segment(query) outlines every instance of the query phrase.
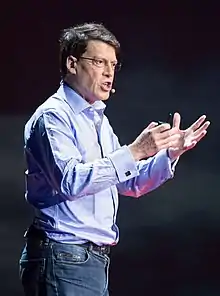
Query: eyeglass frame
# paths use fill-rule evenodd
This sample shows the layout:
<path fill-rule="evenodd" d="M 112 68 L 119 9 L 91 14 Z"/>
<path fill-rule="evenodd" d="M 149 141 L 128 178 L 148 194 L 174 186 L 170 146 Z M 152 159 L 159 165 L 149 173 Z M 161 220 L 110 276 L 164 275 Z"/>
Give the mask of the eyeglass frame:
<path fill-rule="evenodd" d="M 93 65 L 99 68 L 102 68 L 107 65 L 108 62 L 109 61 L 104 58 L 97 58 L 85 57 L 81 56 L 81 57 L 78 58 L 81 59 L 88 60 L 92 61 Z M 121 62 L 116 62 L 116 64 L 117 65 L 113 66 L 113 70 L 116 72 L 119 72 L 121 68 L 122 64 Z M 97 65 L 99 64 L 95 63 L 99 61 L 101 61 L 105 64 Z M 111 66 L 112 64 L 113 63 L 115 62 L 111 62 Z"/>

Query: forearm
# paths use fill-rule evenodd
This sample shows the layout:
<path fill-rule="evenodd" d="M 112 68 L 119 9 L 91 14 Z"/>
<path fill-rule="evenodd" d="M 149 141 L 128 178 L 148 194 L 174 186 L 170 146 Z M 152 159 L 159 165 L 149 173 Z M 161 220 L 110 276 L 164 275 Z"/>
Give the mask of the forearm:
<path fill-rule="evenodd" d="M 169 179 L 173 178 L 174 174 L 175 166 L 177 162 L 171 163 L 171 159 L 168 156 L 166 150 L 162 150 L 155 155 L 156 156 L 151 157 L 146 160 L 139 161 L 137 164 L 139 175 L 132 179 L 117 185 L 118 190 L 120 194 L 128 196 L 139 197 L 154 190 L 163 184 Z"/>
<path fill-rule="evenodd" d="M 95 161 L 83 164 L 84 163 L 76 163 L 74 159 L 70 160 L 64 169 L 60 189 L 61 191 L 67 199 L 72 200 L 80 197 L 86 195 L 91 195 L 117 184 L 121 182 L 125 182 L 137 176 L 138 174 L 136 163 L 131 155 L 127 146 L 123 146 L 106 157 L 104 158 L 95 160 Z"/>

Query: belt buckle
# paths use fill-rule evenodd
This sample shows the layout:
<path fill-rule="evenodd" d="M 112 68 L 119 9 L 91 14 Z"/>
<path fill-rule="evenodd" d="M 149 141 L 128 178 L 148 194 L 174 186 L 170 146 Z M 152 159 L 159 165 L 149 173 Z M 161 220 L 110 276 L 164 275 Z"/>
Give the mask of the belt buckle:
<path fill-rule="evenodd" d="M 102 246 L 101 245 L 100 250 L 102 254 L 105 253 L 106 253 L 106 246 Z"/>
<path fill-rule="evenodd" d="M 101 250 L 102 254 L 107 254 L 107 256 L 110 252 L 110 246 L 108 245 L 104 245 L 106 246 L 101 246 Z"/>

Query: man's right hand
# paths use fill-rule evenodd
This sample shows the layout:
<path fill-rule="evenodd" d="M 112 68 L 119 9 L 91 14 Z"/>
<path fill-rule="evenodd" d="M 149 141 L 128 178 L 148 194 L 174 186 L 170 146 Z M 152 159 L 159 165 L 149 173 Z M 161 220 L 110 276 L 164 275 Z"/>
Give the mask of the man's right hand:
<path fill-rule="evenodd" d="M 179 140 L 181 137 L 181 132 L 175 127 L 171 128 L 170 124 L 166 123 L 159 125 L 155 122 L 151 122 L 135 140 L 133 143 L 128 146 L 133 156 L 136 161 L 153 156 L 159 151 L 163 149 L 166 149 L 170 147 L 175 147 L 179 145 Z"/>

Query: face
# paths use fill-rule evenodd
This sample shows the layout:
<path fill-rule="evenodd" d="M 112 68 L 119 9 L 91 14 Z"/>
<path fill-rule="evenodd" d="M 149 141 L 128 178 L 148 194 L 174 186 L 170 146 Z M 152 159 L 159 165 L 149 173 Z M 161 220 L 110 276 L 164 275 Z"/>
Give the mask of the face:
<path fill-rule="evenodd" d="M 115 50 L 112 46 L 101 41 L 93 40 L 88 42 L 86 52 L 78 60 L 73 57 L 74 61 L 74 68 L 70 63 L 69 59 L 67 59 L 67 67 L 69 71 L 72 80 L 72 84 L 83 97 L 90 103 L 92 103 L 97 100 L 102 100 L 104 101 L 108 99 L 110 94 L 114 77 L 115 67 L 117 63 L 116 55 Z"/>

